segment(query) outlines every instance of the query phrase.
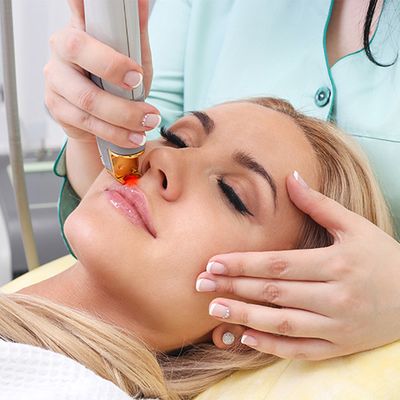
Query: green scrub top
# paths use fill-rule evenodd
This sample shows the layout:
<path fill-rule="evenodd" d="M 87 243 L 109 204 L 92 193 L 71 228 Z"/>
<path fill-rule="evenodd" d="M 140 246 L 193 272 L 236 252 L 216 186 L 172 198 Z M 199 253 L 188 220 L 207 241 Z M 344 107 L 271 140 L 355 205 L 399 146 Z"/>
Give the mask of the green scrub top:
<path fill-rule="evenodd" d="M 171 123 L 188 111 L 203 109 L 228 100 L 257 96 L 271 96 L 287 99 L 297 109 L 305 114 L 334 122 L 345 131 L 355 137 L 368 155 L 395 218 L 397 229 L 400 234 L 400 181 L 399 177 L 400 137 L 400 60 L 387 67 L 380 67 L 370 61 L 363 50 L 358 51 L 341 58 L 330 68 L 327 61 L 326 46 L 326 34 L 334 0 L 250 0 L 156 0 L 149 23 L 149 31 L 153 60 L 154 74 L 151 92 L 147 101 L 159 108 L 165 125 Z M 377 61 L 383 64 L 392 64 L 396 59 L 400 43 L 400 3 L 396 0 L 386 0 L 371 42 L 371 51 Z M 65 215 L 72 207 L 64 203 L 75 196 L 62 194 L 60 202 L 60 214 Z M 154 131 L 147 136 L 154 138 L 158 136 L 158 132 Z M 67 183 L 65 189 L 72 190 Z"/>

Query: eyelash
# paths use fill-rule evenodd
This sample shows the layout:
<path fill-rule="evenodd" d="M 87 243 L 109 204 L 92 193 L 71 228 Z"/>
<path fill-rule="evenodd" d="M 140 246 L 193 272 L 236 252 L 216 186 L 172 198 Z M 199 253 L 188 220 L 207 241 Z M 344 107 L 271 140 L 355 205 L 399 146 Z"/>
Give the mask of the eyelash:
<path fill-rule="evenodd" d="M 245 215 L 249 215 L 254 216 L 247 208 L 235 191 L 233 188 L 224 181 L 223 177 L 219 177 L 217 180 L 219 186 L 221 190 L 227 198 L 229 201 L 240 214 Z"/>
<path fill-rule="evenodd" d="M 180 138 L 172 132 L 163 126 L 162 126 L 160 130 L 160 134 L 163 138 L 164 139 L 171 144 L 175 145 L 179 148 L 186 148 L 188 147 L 186 143 Z"/>
<path fill-rule="evenodd" d="M 231 204 L 240 214 L 245 215 L 249 215 L 254 216 L 247 208 L 243 202 L 237 194 L 233 188 L 224 181 L 223 177 L 219 176 L 217 180 L 218 185 L 223 193 Z M 179 148 L 188 148 L 187 144 L 180 138 L 172 132 L 163 126 L 160 130 L 160 134 L 165 141 L 178 147 Z"/>

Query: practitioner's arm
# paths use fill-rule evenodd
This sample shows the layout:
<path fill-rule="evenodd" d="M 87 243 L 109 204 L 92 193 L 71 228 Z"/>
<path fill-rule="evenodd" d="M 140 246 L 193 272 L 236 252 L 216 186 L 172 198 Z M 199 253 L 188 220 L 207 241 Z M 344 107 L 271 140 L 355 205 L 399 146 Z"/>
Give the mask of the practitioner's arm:
<path fill-rule="evenodd" d="M 66 153 L 67 177 L 77 195 L 81 198 L 84 196 L 88 189 L 101 171 L 102 171 L 103 167 L 97 147 L 96 140 L 84 142 L 69 137 L 66 147 Z"/>

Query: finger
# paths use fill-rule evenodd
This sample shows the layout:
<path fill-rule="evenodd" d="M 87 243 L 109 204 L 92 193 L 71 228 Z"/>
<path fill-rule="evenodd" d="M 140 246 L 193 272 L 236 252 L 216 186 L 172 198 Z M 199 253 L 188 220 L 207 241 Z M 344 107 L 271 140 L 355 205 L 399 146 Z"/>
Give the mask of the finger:
<path fill-rule="evenodd" d="M 330 299 L 335 298 L 335 289 L 334 285 L 329 283 L 276 280 L 237 277 L 233 278 L 213 275 L 208 273 L 202 273 L 197 280 L 196 287 L 197 291 L 202 292 L 209 292 L 222 293 L 237 296 L 247 300 L 251 300 L 257 302 L 304 310 L 331 317 L 332 311 L 328 308 L 331 303 Z"/>
<path fill-rule="evenodd" d="M 141 55 L 141 63 L 144 73 L 144 85 L 146 92 L 146 98 L 150 89 L 153 72 L 151 50 L 149 40 L 148 30 L 149 8 L 149 4 L 148 0 L 139 0 L 139 9 L 140 31 Z"/>
<path fill-rule="evenodd" d="M 323 248 L 300 250 L 277 251 L 263 252 L 248 252 L 230 253 L 219 255 L 212 257 L 207 265 L 206 270 L 211 273 L 220 275 L 278 279 L 309 281 L 326 281 L 335 279 L 334 271 L 325 267 L 330 259 L 335 255 L 332 247 Z"/>
<path fill-rule="evenodd" d="M 143 78 L 143 68 L 133 60 L 90 36 L 86 32 L 75 29 L 66 28 L 56 33 L 56 39 L 51 41 L 52 49 L 58 57 L 69 63 L 76 64 L 85 70 L 110 82 L 118 85 L 128 90 L 139 86 Z"/>
<path fill-rule="evenodd" d="M 350 211 L 340 204 L 319 192 L 314 190 L 308 186 L 297 172 L 287 177 L 287 187 L 289 195 L 294 204 L 302 211 L 308 215 L 316 222 L 327 229 L 333 236 L 339 242 L 342 234 L 347 231 L 351 231 L 357 216 L 357 215 Z"/>
<path fill-rule="evenodd" d="M 84 7 L 83 0 L 68 0 L 71 12 L 71 26 L 72 26 L 78 29 L 84 30 L 85 28 Z"/>
<path fill-rule="evenodd" d="M 84 136 L 91 134 L 122 147 L 126 147 L 130 148 L 142 145 L 145 138 L 144 134 L 134 133 L 139 136 L 132 137 L 132 132 L 105 122 L 82 110 L 76 107 L 56 93 L 53 93 L 46 97 L 46 104 L 52 117 L 66 129 L 69 137 L 78 138 L 80 139 Z M 137 143 L 132 142 L 133 137 Z"/>
<path fill-rule="evenodd" d="M 153 129 L 158 125 L 161 119 L 156 108 L 144 102 L 133 102 L 111 94 L 99 88 L 92 82 L 80 73 L 73 69 L 56 60 L 52 60 L 53 66 L 46 71 L 46 81 L 52 91 L 63 97 L 75 106 L 99 119 L 114 125 L 127 129 L 132 132 L 142 132 L 146 130 Z M 149 114 L 154 117 L 148 118 Z"/>
<path fill-rule="evenodd" d="M 326 334 L 334 329 L 333 323 L 331 319 L 321 315 L 297 309 L 276 308 L 260 305 L 250 304 L 234 300 L 218 298 L 210 303 L 209 314 L 223 321 L 242 325 L 264 332 L 294 337 L 315 338 L 327 339 Z"/>
<path fill-rule="evenodd" d="M 244 344 L 261 352 L 268 354 L 272 354 L 285 359 L 321 360 L 331 358 L 337 356 L 336 345 L 326 340 L 303 338 L 293 338 L 282 336 L 277 336 L 272 334 L 259 332 L 254 330 L 248 330 L 243 333 L 241 341 Z"/>

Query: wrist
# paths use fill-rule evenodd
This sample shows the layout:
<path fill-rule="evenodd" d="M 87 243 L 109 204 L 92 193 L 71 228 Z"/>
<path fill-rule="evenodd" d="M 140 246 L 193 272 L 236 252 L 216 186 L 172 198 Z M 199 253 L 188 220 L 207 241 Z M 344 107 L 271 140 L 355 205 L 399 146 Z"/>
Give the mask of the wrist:
<path fill-rule="evenodd" d="M 75 139 L 69 138 L 67 142 L 66 151 L 66 169 L 67 177 L 72 187 L 78 195 L 82 198 L 98 175 L 103 169 L 103 167 L 95 138 L 93 140 L 83 141 L 79 139 Z"/>

